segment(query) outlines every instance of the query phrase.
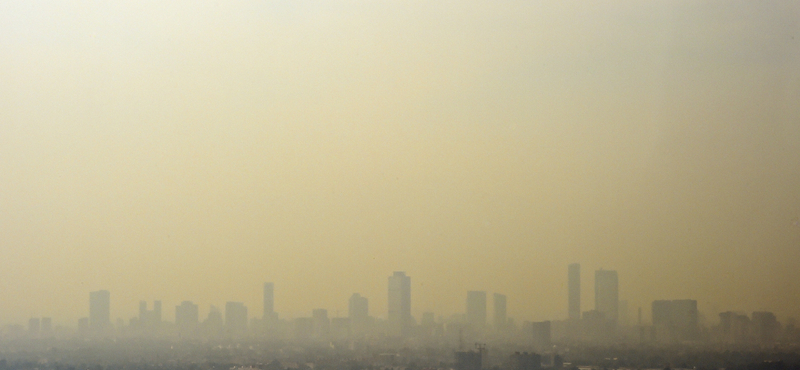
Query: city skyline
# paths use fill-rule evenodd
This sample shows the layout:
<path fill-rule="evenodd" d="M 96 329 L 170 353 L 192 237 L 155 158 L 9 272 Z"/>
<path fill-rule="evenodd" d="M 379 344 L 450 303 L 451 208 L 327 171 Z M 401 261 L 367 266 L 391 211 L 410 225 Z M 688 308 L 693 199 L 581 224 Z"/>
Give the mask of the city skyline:
<path fill-rule="evenodd" d="M 696 299 L 702 313 L 772 311 L 779 318 L 800 317 L 800 247 L 800 117 L 798 3 L 793 1 L 592 2 L 508 1 L 409 2 L 129 1 L 118 2 L 9 0 L 0 2 L 0 284 L 0 323 L 26 323 L 32 317 L 52 317 L 54 325 L 73 324 L 87 315 L 87 292 L 111 291 L 111 322 L 138 316 L 139 301 L 161 301 L 164 319 L 173 320 L 173 308 L 188 299 L 198 305 L 202 318 L 212 304 L 223 310 L 226 302 L 243 302 L 251 317 L 262 315 L 263 282 L 274 282 L 275 313 L 292 318 L 323 306 L 331 317 L 343 316 L 353 291 L 367 298 L 373 316 L 387 312 L 386 276 L 404 270 L 411 278 L 411 312 L 417 320 L 423 312 L 462 313 L 467 290 L 506 294 L 508 317 L 536 322 L 565 316 L 568 263 L 581 263 L 581 311 L 594 308 L 593 273 L 601 267 L 619 272 L 619 299 L 627 302 L 628 318 L 641 307 L 647 320 L 653 300 Z"/>
<path fill-rule="evenodd" d="M 443 317 L 455 314 L 464 314 L 464 322 L 482 330 L 489 325 L 498 330 L 502 330 L 498 320 L 515 319 L 507 315 L 507 295 L 493 292 L 491 321 L 487 291 L 466 291 L 466 304 L 461 312 L 439 312 L 421 311 Z M 594 306 L 590 312 L 600 312 L 604 319 L 613 321 L 615 326 L 621 314 L 619 305 L 624 303 L 627 316 L 627 300 L 620 300 L 618 291 L 619 281 L 617 271 L 600 268 L 594 275 Z M 424 315 L 415 316 L 410 305 L 410 277 L 401 271 L 396 271 L 389 278 L 387 297 L 394 297 L 389 299 L 389 307 L 394 303 L 395 320 L 399 320 L 405 311 L 410 313 L 412 323 Z M 114 321 L 111 309 L 110 291 L 106 290 L 90 292 L 88 316 L 78 319 L 86 321 L 90 329 L 96 330 L 111 326 Z M 668 300 L 658 299 L 651 302 L 652 314 L 646 324 L 658 326 L 670 319 L 670 303 L 677 307 L 686 307 L 684 303 L 691 302 L 691 309 L 681 308 L 682 312 L 693 312 L 693 322 L 696 327 L 699 315 L 703 313 L 698 309 L 697 299 Z M 370 314 L 367 297 L 354 292 L 347 301 L 347 310 L 343 313 L 337 309 L 333 310 L 332 318 L 355 318 L 361 322 L 368 317 L 384 319 L 392 326 L 392 310 L 383 314 Z M 215 311 L 224 315 L 223 322 L 228 330 L 243 332 L 248 324 L 248 307 L 244 302 L 226 301 L 223 312 L 210 303 L 208 312 L 209 318 Z M 580 276 L 580 264 L 572 263 L 567 266 L 567 296 L 563 315 L 524 321 L 573 321 L 575 278 Z M 146 328 L 162 321 L 162 300 L 153 301 L 153 309 L 148 309 L 148 301 L 140 300 L 138 315 L 131 318 L 130 325 L 137 325 Z M 274 308 L 274 282 L 262 283 L 262 317 L 250 315 L 250 317 L 273 322 L 273 327 L 280 314 Z M 181 323 L 192 322 L 197 323 L 202 322 L 199 305 L 190 300 L 185 300 L 175 307 L 174 323 L 180 327 Z M 328 309 L 315 308 L 309 311 L 312 317 L 323 311 L 327 319 Z M 309 317 L 308 314 L 281 316 L 281 320 Z M 732 311 L 743 312 L 727 308 L 719 312 L 708 312 L 715 317 Z M 402 327 L 410 325 L 403 324 L 392 330 L 397 333 L 404 333 Z M 236 322 L 232 330 L 227 323 L 232 317 Z M 52 317 L 44 316 L 48 323 L 52 326 Z M 126 318 L 118 316 L 117 321 L 127 322 Z M 628 319 L 622 326 L 632 325 Z M 581 311 L 581 317 L 585 318 L 585 311 Z M 33 317 L 28 320 L 36 320 L 41 318 Z M 765 309 L 750 311 L 757 313 Z M 616 316 L 608 312 L 617 312 Z M 640 314 L 643 307 L 638 307 Z M 229 307 L 232 311 L 229 318 Z"/>

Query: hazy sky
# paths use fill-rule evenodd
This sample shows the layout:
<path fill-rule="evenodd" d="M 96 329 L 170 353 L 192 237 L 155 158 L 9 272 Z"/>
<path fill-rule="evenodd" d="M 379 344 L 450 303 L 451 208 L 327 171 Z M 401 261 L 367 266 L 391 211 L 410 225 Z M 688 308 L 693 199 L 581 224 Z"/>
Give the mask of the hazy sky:
<path fill-rule="evenodd" d="M 412 278 L 412 312 L 463 313 L 467 289 L 508 294 L 508 314 L 518 320 L 566 318 L 568 263 L 582 263 L 583 311 L 593 308 L 593 272 L 600 267 L 619 271 L 620 297 L 649 314 L 651 300 L 693 298 L 709 318 L 724 310 L 773 310 L 781 320 L 800 314 L 800 5 L 795 1 L 644 2 L 434 1 L 1 1 L 0 9 L 0 323 L 22 323 L 32 316 L 52 316 L 57 324 L 72 325 L 88 312 L 89 291 L 110 289 L 113 319 L 135 317 L 139 300 L 162 299 L 168 320 L 182 299 L 199 303 L 204 318 L 210 305 L 241 300 L 260 318 L 262 282 L 275 282 L 275 307 L 282 317 L 308 316 L 315 307 L 346 315 L 348 297 L 356 291 L 369 298 L 371 316 L 386 317 L 387 277 L 395 270 L 406 271 Z"/>

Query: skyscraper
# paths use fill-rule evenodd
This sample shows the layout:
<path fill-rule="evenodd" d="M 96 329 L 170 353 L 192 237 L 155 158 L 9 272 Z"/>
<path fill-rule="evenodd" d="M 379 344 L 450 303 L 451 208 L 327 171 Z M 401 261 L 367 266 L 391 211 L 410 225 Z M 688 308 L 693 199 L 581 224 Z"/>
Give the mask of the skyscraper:
<path fill-rule="evenodd" d="M 139 310 L 139 324 L 142 328 L 146 328 L 150 329 L 155 328 L 161 325 L 162 312 L 161 311 L 161 301 L 158 300 L 154 302 L 152 310 L 147 310 L 147 301 L 140 301 Z"/>
<path fill-rule="evenodd" d="M 38 336 L 40 333 L 40 319 L 38 318 L 30 318 L 29 321 L 28 327 L 29 335 L 33 336 L 34 337 Z"/>
<path fill-rule="evenodd" d="M 535 322 L 531 323 L 531 337 L 533 346 L 535 350 L 540 353 L 543 353 L 550 349 L 551 349 L 551 321 L 544 321 L 542 322 Z"/>
<path fill-rule="evenodd" d="M 98 291 L 90 292 L 89 322 L 89 326 L 92 330 L 99 331 L 105 330 L 111 325 L 110 320 L 110 292 L 106 290 L 100 290 Z"/>
<path fill-rule="evenodd" d="M 409 333 L 411 322 L 410 276 L 406 276 L 404 272 L 396 271 L 388 279 L 388 319 L 390 334 L 396 336 L 403 336 Z"/>
<path fill-rule="evenodd" d="M 314 309 L 312 311 L 313 327 L 314 337 L 319 338 L 327 338 L 329 333 L 330 325 L 330 321 L 328 317 L 327 309 Z"/>
<path fill-rule="evenodd" d="M 601 312 L 606 320 L 616 324 L 618 317 L 618 306 L 619 302 L 618 289 L 618 276 L 616 271 L 599 269 L 595 274 L 595 310 Z"/>
<path fill-rule="evenodd" d="M 364 297 L 357 293 L 354 293 L 349 300 L 348 315 L 352 322 L 361 322 L 367 320 L 368 316 L 368 299 Z"/>
<path fill-rule="evenodd" d="M 508 319 L 507 318 L 506 300 L 507 301 L 505 294 L 494 293 L 493 299 L 494 307 L 494 326 L 496 330 L 503 330 L 506 328 Z"/>
<path fill-rule="evenodd" d="M 579 320 L 581 316 L 581 305 L 580 298 L 581 293 L 580 288 L 580 264 L 576 263 L 568 265 L 568 318 L 571 320 Z"/>
<path fill-rule="evenodd" d="M 47 335 L 51 334 L 52 332 L 52 319 L 49 317 L 43 317 L 41 320 L 41 330 L 42 334 Z"/>
<path fill-rule="evenodd" d="M 190 301 L 183 301 L 180 305 L 176 306 L 175 317 L 175 323 L 179 330 L 183 332 L 188 332 L 193 330 L 199 325 L 199 314 L 198 305 L 197 305 Z"/>
<path fill-rule="evenodd" d="M 230 334 L 240 334 L 245 332 L 247 328 L 248 316 L 247 309 L 242 302 L 227 302 L 225 309 L 225 325 Z"/>
<path fill-rule="evenodd" d="M 468 323 L 475 329 L 481 329 L 486 326 L 487 310 L 487 296 L 485 291 L 467 291 L 466 308 L 466 318 Z"/>
<path fill-rule="evenodd" d="M 659 341 L 676 341 L 697 339 L 699 332 L 697 302 L 696 300 L 658 300 L 652 302 L 652 318 L 653 326 L 656 331 L 656 336 Z"/>
<path fill-rule="evenodd" d="M 262 319 L 266 321 L 273 319 L 274 313 L 274 284 L 271 282 L 265 282 L 263 288 L 263 314 Z"/>
<path fill-rule="evenodd" d="M 359 336 L 364 334 L 367 332 L 369 324 L 368 299 L 355 292 L 349 299 L 348 312 L 349 321 L 351 328 L 351 332 Z"/>

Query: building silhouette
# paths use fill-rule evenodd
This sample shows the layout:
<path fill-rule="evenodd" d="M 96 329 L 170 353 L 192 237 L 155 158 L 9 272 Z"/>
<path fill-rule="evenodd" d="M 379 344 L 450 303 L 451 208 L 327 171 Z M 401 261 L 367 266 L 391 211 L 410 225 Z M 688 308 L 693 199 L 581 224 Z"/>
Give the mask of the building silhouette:
<path fill-rule="evenodd" d="M 476 350 L 464 351 L 455 351 L 455 370 L 481 370 L 482 368 L 483 355 L 484 347 L 476 345 Z"/>
<path fill-rule="evenodd" d="M 111 326 L 110 317 L 110 292 L 107 290 L 100 290 L 98 291 L 90 292 L 89 323 L 89 328 L 94 331 L 102 331 L 106 330 Z"/>
<path fill-rule="evenodd" d="M 510 356 L 509 367 L 510 370 L 537 370 L 542 368 L 541 364 L 542 360 L 541 355 L 534 353 L 522 352 L 524 353 L 516 352 Z"/>
<path fill-rule="evenodd" d="M 40 319 L 38 318 L 30 318 L 28 324 L 28 332 L 30 336 L 34 337 L 39 336 L 40 332 Z"/>
<path fill-rule="evenodd" d="M 616 271 L 599 269 L 595 273 L 595 310 L 602 313 L 606 320 L 615 324 L 618 318 L 618 307 L 619 303 L 618 284 L 618 276 Z"/>
<path fill-rule="evenodd" d="M 225 311 L 225 326 L 229 334 L 242 334 L 247 331 L 248 315 L 246 306 L 241 302 L 226 302 Z"/>
<path fill-rule="evenodd" d="M 751 314 L 752 320 L 751 320 L 753 331 L 754 339 L 761 343 L 772 343 L 776 341 L 781 328 L 775 316 L 772 312 L 758 311 Z"/>
<path fill-rule="evenodd" d="M 494 326 L 496 330 L 506 330 L 508 320 L 507 315 L 507 298 L 504 294 L 494 293 L 493 298 L 494 310 L 493 315 L 494 313 Z"/>
<path fill-rule="evenodd" d="M 42 317 L 41 320 L 41 333 L 46 336 L 52 334 L 53 329 L 52 324 L 52 319 L 49 317 Z"/>
<path fill-rule="evenodd" d="M 190 301 L 183 301 L 180 305 L 176 306 L 175 313 L 175 324 L 179 331 L 184 332 L 190 332 L 196 329 L 199 324 L 199 310 L 197 305 Z"/>
<path fill-rule="evenodd" d="M 348 312 L 348 316 L 352 322 L 361 321 L 366 321 L 368 317 L 368 300 L 366 297 L 362 297 L 359 293 L 355 293 L 349 298 Z"/>
<path fill-rule="evenodd" d="M 543 321 L 541 322 L 535 322 L 531 323 L 531 342 L 534 349 L 540 353 L 543 353 L 551 350 L 552 344 L 551 338 L 552 338 L 551 321 Z"/>
<path fill-rule="evenodd" d="M 330 321 L 328 317 L 328 313 L 326 309 L 315 309 L 312 311 L 313 327 L 313 334 L 315 338 L 327 338 L 329 332 L 330 326 Z"/>
<path fill-rule="evenodd" d="M 153 304 L 153 310 L 148 310 L 146 301 L 140 301 L 139 308 L 139 324 L 142 328 L 149 329 L 157 328 L 161 324 L 162 318 L 162 306 L 160 300 L 156 300 Z"/>
<path fill-rule="evenodd" d="M 346 340 L 350 338 L 352 334 L 351 323 L 351 319 L 344 317 L 335 317 L 330 319 L 329 339 L 330 338 L 335 341 L 342 341 Z"/>
<path fill-rule="evenodd" d="M 573 321 L 581 319 L 581 303 L 580 274 L 580 264 L 576 263 L 568 265 L 568 318 Z"/>
<path fill-rule="evenodd" d="M 412 321 L 411 312 L 410 277 L 406 276 L 405 272 L 396 271 L 388 279 L 388 316 L 389 334 L 393 336 L 405 336 L 409 334 Z"/>
<path fill-rule="evenodd" d="M 663 342 L 694 340 L 699 337 L 697 300 L 658 300 L 652 302 L 652 316 L 653 328 L 655 331 L 656 340 Z"/>
<path fill-rule="evenodd" d="M 263 314 L 262 319 L 266 321 L 273 319 L 275 315 L 274 306 L 274 283 L 270 282 L 265 282 L 263 288 Z"/>
<path fill-rule="evenodd" d="M 466 317 L 467 321 L 474 329 L 478 330 L 484 328 L 486 324 L 487 312 L 487 295 L 485 291 L 467 291 L 466 308 Z"/>
<path fill-rule="evenodd" d="M 294 336 L 295 340 L 300 341 L 306 341 L 310 340 L 314 332 L 314 322 L 313 318 L 307 317 L 303 317 L 294 319 Z"/>
<path fill-rule="evenodd" d="M 90 329 L 90 321 L 88 317 L 83 317 L 78 320 L 78 330 L 79 334 L 84 336 L 88 334 Z"/>
<path fill-rule="evenodd" d="M 206 335 L 215 336 L 220 334 L 224 326 L 223 318 L 221 313 L 218 307 L 211 305 L 209 309 L 208 315 L 206 319 L 203 323 L 203 329 Z"/>

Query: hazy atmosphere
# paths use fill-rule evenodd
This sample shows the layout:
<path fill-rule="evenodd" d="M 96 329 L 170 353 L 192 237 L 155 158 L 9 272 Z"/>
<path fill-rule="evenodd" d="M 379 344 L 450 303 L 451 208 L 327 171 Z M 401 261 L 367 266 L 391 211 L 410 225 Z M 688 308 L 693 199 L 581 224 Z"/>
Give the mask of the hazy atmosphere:
<path fill-rule="evenodd" d="M 646 2 L 548 2 L 510 1 L 113 1 L 0 1 L 0 256 L 0 324 L 21 324 L 33 316 L 52 316 L 54 324 L 74 326 L 88 311 L 89 291 L 110 290 L 112 320 L 137 316 L 139 300 L 163 300 L 169 320 L 180 301 L 194 300 L 204 318 L 211 306 L 239 300 L 260 318 L 263 282 L 275 282 L 275 310 L 283 317 L 308 316 L 313 308 L 327 308 L 331 317 L 347 315 L 349 297 L 356 292 L 370 299 L 369 315 L 387 317 L 387 277 L 400 270 L 411 276 L 411 312 L 417 319 L 424 310 L 443 315 L 462 313 L 467 290 L 507 294 L 509 316 L 523 321 L 567 318 L 567 264 L 581 263 L 584 308 L 592 307 L 594 271 L 603 268 L 619 272 L 619 299 L 646 312 L 656 299 L 693 299 L 709 322 L 721 311 L 769 310 L 781 320 L 800 316 L 800 4 L 794 1 Z"/>

